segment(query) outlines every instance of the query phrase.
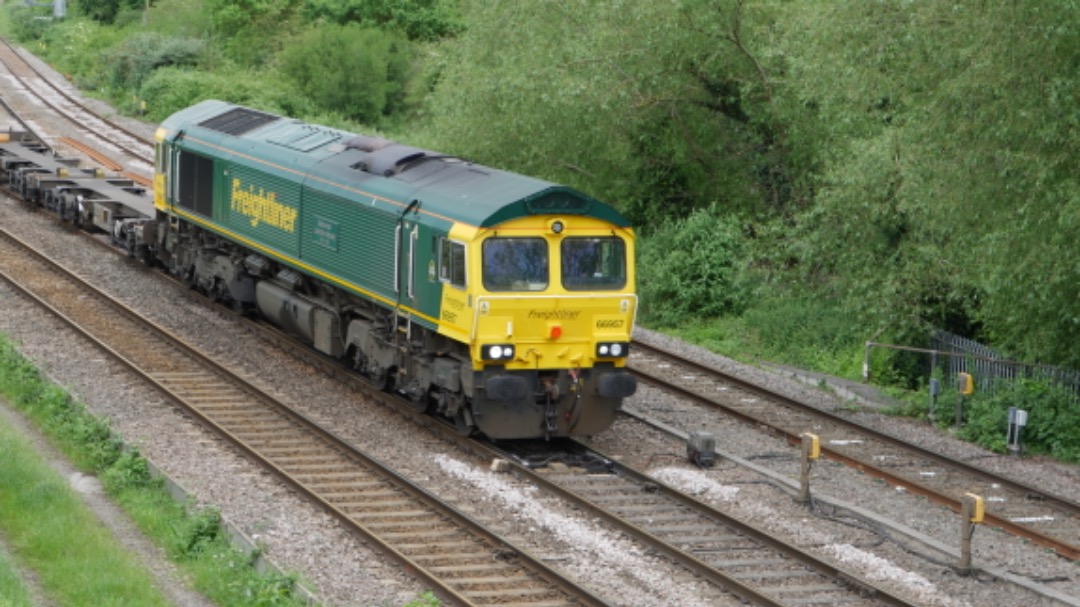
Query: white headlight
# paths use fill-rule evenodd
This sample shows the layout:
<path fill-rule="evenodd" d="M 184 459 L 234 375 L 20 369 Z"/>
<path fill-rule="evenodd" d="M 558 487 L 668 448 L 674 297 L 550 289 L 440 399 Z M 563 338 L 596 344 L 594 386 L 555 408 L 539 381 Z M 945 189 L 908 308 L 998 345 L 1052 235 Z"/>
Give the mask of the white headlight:
<path fill-rule="evenodd" d="M 621 344 L 616 343 L 611 345 L 610 351 L 611 355 L 617 357 L 622 355 L 622 348 Z"/>
<path fill-rule="evenodd" d="M 514 354 L 514 350 L 512 346 L 505 346 L 502 353 L 504 357 L 508 359 L 512 358 Z"/>
<path fill-rule="evenodd" d="M 598 349 L 599 354 L 602 356 L 607 356 L 608 354 L 609 349 L 607 344 L 601 344 Z"/>
<path fill-rule="evenodd" d="M 502 357 L 503 353 L 503 348 L 497 345 L 491 347 L 489 351 L 490 358 L 494 359 L 498 359 Z"/>

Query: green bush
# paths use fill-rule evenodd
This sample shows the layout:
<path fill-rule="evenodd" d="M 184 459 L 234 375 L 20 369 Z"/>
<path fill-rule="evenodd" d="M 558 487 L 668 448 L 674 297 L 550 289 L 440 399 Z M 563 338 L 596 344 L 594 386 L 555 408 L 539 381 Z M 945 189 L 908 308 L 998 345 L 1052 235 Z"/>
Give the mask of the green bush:
<path fill-rule="evenodd" d="M 159 486 L 161 481 L 152 477 L 147 460 L 143 458 L 137 449 L 130 449 L 122 452 L 108 467 L 103 470 L 101 477 L 104 484 L 111 492 L 116 493 L 124 490 Z"/>
<path fill-rule="evenodd" d="M 146 120 L 159 122 L 173 113 L 205 99 L 217 99 L 288 115 L 304 115 L 310 108 L 310 104 L 298 95 L 289 95 L 290 89 L 279 84 L 271 77 L 262 76 L 248 71 L 216 72 L 205 72 L 176 67 L 166 67 L 155 70 L 146 80 L 138 92 L 138 97 L 146 103 Z"/>
<path fill-rule="evenodd" d="M 172 547 L 173 554 L 179 559 L 198 557 L 204 553 L 216 542 L 222 538 L 222 521 L 219 511 L 212 509 L 206 509 L 185 519 L 175 530 L 175 537 Z"/>
<path fill-rule="evenodd" d="M 412 51 L 409 42 L 399 34 L 350 25 L 346 26 L 326 26 L 307 31 L 297 43 L 285 49 L 281 55 L 281 70 L 286 79 L 314 104 L 316 110 L 331 111 L 370 125 L 389 124 L 395 116 L 405 113 Z"/>
<path fill-rule="evenodd" d="M 1059 385 L 1040 380 L 1022 379 L 1000 383 L 994 391 L 977 392 L 965 402 L 965 424 L 960 433 L 961 437 L 998 452 L 1005 452 L 1009 407 L 1015 407 L 1028 411 L 1028 422 L 1022 437 L 1025 450 L 1034 453 L 1046 454 L 1066 462 L 1080 463 L 1080 406 L 1070 392 Z"/>
<path fill-rule="evenodd" d="M 79 0 L 74 7 L 78 12 L 100 23 L 111 24 L 117 21 L 118 15 L 132 13 L 139 15 L 145 4 L 145 0 Z"/>
<path fill-rule="evenodd" d="M 403 31 L 412 41 L 433 41 L 454 36 L 465 28 L 455 2 L 444 0 L 306 0 L 302 10 L 306 19 L 313 21 L 325 20 L 339 24 L 353 23 L 376 26 L 382 29 Z"/>
<path fill-rule="evenodd" d="M 724 214 L 715 206 L 696 211 L 686 218 L 666 223 L 651 235 L 639 240 L 638 284 L 641 297 L 642 322 L 662 326 L 674 326 L 693 318 L 706 318 L 742 313 L 749 299 L 749 290 L 744 274 L 744 251 L 740 220 L 735 216 Z"/>
<path fill-rule="evenodd" d="M 9 22 L 14 36 L 17 40 L 24 42 L 41 39 L 52 24 L 49 20 L 42 18 L 50 13 L 41 8 L 29 7 L 21 5 L 8 5 Z"/>
<path fill-rule="evenodd" d="M 102 53 L 101 62 L 108 67 L 107 83 L 110 87 L 123 91 L 136 91 L 155 70 L 168 66 L 191 67 L 198 65 L 200 56 L 205 51 L 205 42 L 197 39 L 168 37 L 156 33 L 148 32 L 133 35 L 117 45 Z"/>

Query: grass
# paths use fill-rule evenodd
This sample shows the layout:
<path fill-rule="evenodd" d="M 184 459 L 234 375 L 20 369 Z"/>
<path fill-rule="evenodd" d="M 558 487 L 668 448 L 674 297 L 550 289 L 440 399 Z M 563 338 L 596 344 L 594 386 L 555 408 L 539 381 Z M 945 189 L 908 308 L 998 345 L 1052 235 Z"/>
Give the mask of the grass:
<path fill-rule="evenodd" d="M 23 566 L 36 572 L 45 593 L 57 604 L 88 607 L 113 605 L 148 606 L 167 605 L 168 601 L 158 591 L 151 576 L 93 515 L 60 475 L 50 468 L 37 454 L 30 442 L 7 425 L 0 425 L 0 485 L 6 489 L 0 493 L 0 525 L 13 555 Z M 16 592 L 23 604 L 29 604 L 25 589 Z"/>
<path fill-rule="evenodd" d="M 4 550 L 0 548 L 0 604 L 4 607 L 31 607 L 33 604 L 28 590 L 17 573 L 13 564 Z M 0 542 L 6 542 L 4 538 L 0 538 Z"/>
<path fill-rule="evenodd" d="M 305 604 L 295 591 L 295 575 L 261 575 L 252 565 L 252 556 L 231 547 L 214 511 L 191 512 L 170 498 L 161 481 L 151 477 L 146 461 L 136 452 L 126 451 L 109 430 L 108 423 L 91 415 L 65 391 L 49 382 L 4 339 L 0 338 L 0 394 L 37 424 L 55 446 L 79 468 L 98 475 L 110 496 L 129 514 L 144 533 L 165 550 L 191 577 L 194 588 L 219 604 L 240 607 L 291 607 Z M 169 605 L 156 590 L 149 576 L 98 522 L 61 478 L 35 457 L 33 448 L 6 428 L 0 436 L 0 488 L 0 529 L 5 535 L 14 560 L 37 574 L 45 591 L 58 604 L 68 606 L 137 605 Z"/>
<path fill-rule="evenodd" d="M 161 480 L 152 477 L 146 460 L 136 451 L 124 450 L 105 421 L 92 416 L 64 390 L 52 384 L 0 334 L 0 394 L 35 423 L 53 444 L 80 469 L 97 474 L 110 497 L 133 519 L 139 528 L 188 574 L 194 588 L 218 604 L 233 607 L 295 607 L 306 604 L 296 591 L 296 575 L 262 574 L 252 565 L 256 556 L 231 547 L 216 510 L 191 511 L 168 495 Z M 66 606 L 161 605 L 169 604 L 151 590 L 151 581 L 85 508 L 64 482 L 41 462 L 34 463 L 33 447 L 10 436 L 11 429 L 0 427 L 0 488 L 0 535 L 11 548 L 13 560 L 36 573 L 53 601 Z M 19 607 L 32 604 L 12 565 L 0 555 L 0 607 Z M 437 607 L 441 603 L 430 593 L 422 593 L 402 607 Z"/>

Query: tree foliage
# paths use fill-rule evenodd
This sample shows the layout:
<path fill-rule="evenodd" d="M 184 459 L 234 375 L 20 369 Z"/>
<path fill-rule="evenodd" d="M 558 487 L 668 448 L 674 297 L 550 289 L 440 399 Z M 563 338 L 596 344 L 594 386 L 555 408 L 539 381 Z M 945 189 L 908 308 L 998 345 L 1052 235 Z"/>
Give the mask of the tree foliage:
<path fill-rule="evenodd" d="M 448 0 L 307 0 L 303 9 L 305 17 L 311 21 L 324 20 L 341 25 L 354 24 L 403 32 L 411 41 L 433 41 L 453 36 L 462 30 L 463 24 L 454 4 Z"/>
<path fill-rule="evenodd" d="M 78 12 L 100 23 L 109 24 L 113 23 L 122 12 L 126 10 L 137 11 L 146 8 L 147 0 L 77 0 L 76 5 Z"/>
<path fill-rule="evenodd" d="M 755 150 L 771 147 L 766 135 L 770 130 L 753 62 L 729 40 L 740 24 L 732 16 L 735 2 L 665 2 L 653 3 L 572 1 L 564 2 L 475 1 L 462 3 L 468 30 L 441 48 L 439 77 L 430 104 L 431 131 L 438 144 L 483 161 L 577 186 L 618 205 L 643 226 L 656 225 L 665 217 L 686 215 L 715 202 L 727 209 L 752 209 L 762 197 L 763 176 L 774 172 Z"/>
<path fill-rule="evenodd" d="M 297 14 L 304 0 L 203 0 L 204 9 L 208 13 L 214 38 L 231 58 L 245 65 L 262 66 L 293 39 L 292 32 L 299 28 Z"/>
<path fill-rule="evenodd" d="M 907 328 L 909 335 L 921 334 L 931 324 L 988 340 L 1019 355 L 1062 363 L 1080 364 L 1080 353 L 1072 346 L 1080 335 L 1077 289 L 1080 277 L 1073 241 L 1079 198 L 1075 173 L 1080 75 L 1080 8 L 1074 3 L 913 3 L 898 1 L 788 4 L 774 31 L 786 68 L 785 103 L 814 108 L 813 121 L 807 123 L 823 166 L 814 183 L 814 203 L 799 218 L 783 255 L 798 260 L 810 283 L 825 282 L 841 293 L 863 323 Z"/>
<path fill-rule="evenodd" d="M 352 25 L 341 26 L 331 25 L 307 31 L 299 41 L 281 53 L 282 72 L 317 108 L 335 111 L 346 117 L 371 125 L 385 124 L 404 111 L 410 73 L 411 46 L 405 38 L 395 33 Z"/>

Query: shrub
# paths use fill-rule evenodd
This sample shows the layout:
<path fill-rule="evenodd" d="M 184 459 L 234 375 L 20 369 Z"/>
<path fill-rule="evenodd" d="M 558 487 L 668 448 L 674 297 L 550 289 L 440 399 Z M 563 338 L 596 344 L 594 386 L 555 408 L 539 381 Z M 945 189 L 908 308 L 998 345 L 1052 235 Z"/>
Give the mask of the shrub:
<path fill-rule="evenodd" d="M 348 118 L 372 125 L 386 124 L 393 116 L 404 113 L 410 75 L 411 47 L 406 39 L 398 34 L 350 25 L 346 26 L 327 26 L 307 31 L 297 43 L 284 50 L 281 55 L 281 70 L 286 78 L 319 109 L 339 113 Z"/>
<path fill-rule="evenodd" d="M 17 5 L 10 5 L 8 9 L 13 36 L 18 40 L 22 42 L 41 39 L 52 23 L 43 17 L 49 13 L 40 8 Z"/>
<path fill-rule="evenodd" d="M 149 76 L 157 69 L 168 66 L 192 67 L 198 64 L 200 55 L 203 51 L 205 42 L 195 39 L 166 37 L 155 33 L 139 33 L 128 38 L 118 45 L 102 53 L 102 64 L 109 66 L 107 81 L 109 86 L 122 91 L 136 91 Z"/>
<path fill-rule="evenodd" d="M 326 20 L 337 24 L 355 23 L 402 31 L 413 41 L 434 41 L 455 36 L 465 28 L 455 2 L 441 0 L 308 0 L 303 5 L 304 17 L 311 21 Z"/>
<path fill-rule="evenodd" d="M 305 114 L 311 105 L 297 96 L 289 96 L 290 89 L 275 84 L 275 80 L 244 71 L 217 73 L 204 72 L 175 67 L 166 67 L 154 71 L 138 91 L 139 98 L 146 102 L 147 109 L 146 120 L 160 121 L 175 112 L 203 100 L 212 98 L 293 116 Z"/>
<path fill-rule="evenodd" d="M 998 452 L 1005 452 L 1008 420 L 1008 409 L 1013 406 L 1028 411 L 1028 422 L 1022 436 L 1025 449 L 1033 453 L 1047 454 L 1063 461 L 1080 463 L 1080 405 L 1064 387 L 1041 380 L 1021 379 L 999 384 L 994 391 L 976 392 L 965 404 L 966 423 L 959 433 L 961 437 Z"/>
<path fill-rule="evenodd" d="M 749 289 L 743 274 L 744 252 L 740 221 L 736 216 L 722 214 L 714 205 L 708 209 L 697 210 L 684 219 L 668 222 L 647 238 L 639 239 L 638 283 L 642 301 L 642 321 L 660 326 L 676 325 L 691 317 L 706 318 L 741 313 L 747 304 Z"/>

